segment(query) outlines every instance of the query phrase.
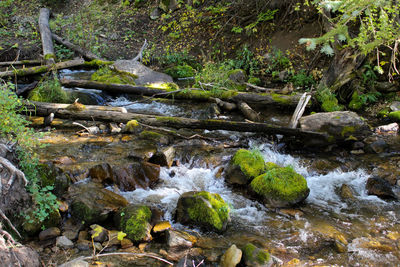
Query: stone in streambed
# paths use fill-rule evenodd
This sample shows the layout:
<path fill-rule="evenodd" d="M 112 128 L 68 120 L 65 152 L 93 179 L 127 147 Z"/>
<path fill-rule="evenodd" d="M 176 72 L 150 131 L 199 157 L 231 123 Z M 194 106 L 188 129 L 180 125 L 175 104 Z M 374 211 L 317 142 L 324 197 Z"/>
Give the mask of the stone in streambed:
<path fill-rule="evenodd" d="M 64 236 L 61 236 L 57 237 L 56 241 L 56 245 L 59 247 L 67 249 L 71 248 L 75 247 L 74 246 L 73 242 L 66 237 Z"/>
<path fill-rule="evenodd" d="M 61 233 L 60 229 L 57 227 L 52 227 L 50 228 L 49 228 L 40 232 L 39 235 L 39 240 L 42 240 L 40 241 L 51 239 L 56 237 L 60 235 Z"/>
<path fill-rule="evenodd" d="M 271 257 L 269 253 L 265 250 L 258 248 L 254 245 L 250 243 L 249 243 L 243 248 L 244 260 L 246 266 L 259 267 L 267 267 L 271 266 L 273 262 Z"/>
<path fill-rule="evenodd" d="M 237 245 L 232 245 L 224 254 L 221 258 L 220 266 L 223 267 L 235 267 L 241 261 L 242 255 L 242 251 L 235 246 Z"/>
<path fill-rule="evenodd" d="M 372 177 L 374 178 L 369 178 L 367 181 L 366 188 L 368 192 L 369 195 L 374 195 L 384 199 L 399 199 L 399 195 L 394 193 L 393 189 L 397 189 L 396 192 L 399 192 L 398 187 L 394 186 L 392 187 L 389 182 L 381 178 L 377 177 Z"/>
<path fill-rule="evenodd" d="M 147 206 L 141 205 L 130 205 L 121 209 L 114 217 L 115 224 L 117 225 L 122 232 L 126 233 L 128 238 L 135 242 L 144 241 L 150 241 L 152 238 L 150 234 L 151 228 L 150 221 L 152 216 L 152 212 Z"/>

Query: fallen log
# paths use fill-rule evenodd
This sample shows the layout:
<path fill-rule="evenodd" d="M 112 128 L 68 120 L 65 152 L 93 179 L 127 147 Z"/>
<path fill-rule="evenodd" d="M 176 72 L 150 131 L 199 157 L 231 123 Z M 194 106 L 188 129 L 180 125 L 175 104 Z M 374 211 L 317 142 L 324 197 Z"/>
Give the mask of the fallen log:
<path fill-rule="evenodd" d="M 291 95 L 269 94 L 244 93 L 240 92 L 227 92 L 220 95 L 213 95 L 211 92 L 195 88 L 197 90 L 178 90 L 174 92 L 171 92 L 165 89 L 160 89 L 141 86 L 136 86 L 124 84 L 110 84 L 102 83 L 86 80 L 81 80 L 61 79 L 61 84 L 66 87 L 76 87 L 102 90 L 111 93 L 118 93 L 137 94 L 149 96 L 153 96 L 180 99 L 187 99 L 201 101 L 208 101 L 215 102 L 215 96 L 224 101 L 240 103 L 241 101 L 251 105 L 269 105 L 289 107 L 294 108 L 296 107 L 301 95 Z"/>
<path fill-rule="evenodd" d="M 95 120 L 113 122 L 120 123 L 118 122 L 126 123 L 131 120 L 136 120 L 140 123 L 151 126 L 160 127 L 169 127 L 179 129 L 183 128 L 196 129 L 219 130 L 226 130 L 242 132 L 257 132 L 267 134 L 278 134 L 286 136 L 294 136 L 299 138 L 310 139 L 317 139 L 326 142 L 327 136 L 322 133 L 303 131 L 299 129 L 294 129 L 286 127 L 277 126 L 264 123 L 250 123 L 234 121 L 216 120 L 209 119 L 207 120 L 201 120 L 179 117 L 172 117 L 156 116 L 133 113 L 125 113 L 113 111 L 95 110 L 96 109 L 90 110 L 86 109 L 81 111 L 75 111 L 65 108 L 53 109 L 55 108 L 44 108 L 48 103 L 37 103 L 36 109 L 31 106 L 28 111 L 34 112 L 36 116 L 48 116 L 52 111 L 56 117 L 63 118 L 85 120 Z"/>
<path fill-rule="evenodd" d="M 244 102 L 240 102 L 238 106 L 239 106 L 239 110 L 242 112 L 245 117 L 251 121 L 255 122 L 259 122 L 261 120 L 259 114 L 252 109 L 248 104 Z"/>
<path fill-rule="evenodd" d="M 0 62 L 0 66 L 22 65 L 40 65 L 42 61 L 40 60 L 24 60 L 20 61 L 12 61 Z"/>
<path fill-rule="evenodd" d="M 43 57 L 47 65 L 48 64 L 54 64 L 55 62 L 55 56 L 53 44 L 52 37 L 49 24 L 50 10 L 47 8 L 41 8 L 40 11 L 38 25 L 39 23 L 39 29 L 41 36 L 43 52 Z"/>
<path fill-rule="evenodd" d="M 55 41 L 76 52 L 82 56 L 86 59 L 91 60 L 103 60 L 101 58 L 89 51 L 85 50 L 79 46 L 76 45 L 72 43 L 53 33 L 52 36 Z"/>
<path fill-rule="evenodd" d="M 9 71 L 0 72 L 0 78 L 4 77 L 17 76 L 24 76 L 38 74 L 47 72 L 51 70 L 65 69 L 84 65 L 85 61 L 82 59 L 75 59 L 73 60 L 61 62 L 54 64 L 40 66 L 28 68 L 18 69 L 13 70 Z"/>
<path fill-rule="evenodd" d="M 30 101 L 25 104 L 25 106 L 30 110 L 34 110 L 39 114 L 46 114 L 45 116 L 49 115 L 51 113 L 55 113 L 59 110 L 67 109 L 74 109 L 73 106 L 75 104 L 66 104 L 52 103 L 42 102 Z M 92 111 L 107 112 L 109 111 L 121 113 L 127 113 L 127 110 L 123 107 L 102 106 L 92 105 L 83 105 L 84 110 L 91 112 Z"/>

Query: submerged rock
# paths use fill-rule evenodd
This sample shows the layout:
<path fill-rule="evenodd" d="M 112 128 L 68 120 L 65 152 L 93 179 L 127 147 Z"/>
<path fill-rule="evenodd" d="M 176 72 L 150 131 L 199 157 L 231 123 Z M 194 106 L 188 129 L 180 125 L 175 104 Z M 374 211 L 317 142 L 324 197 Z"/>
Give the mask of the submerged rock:
<path fill-rule="evenodd" d="M 304 177 L 294 171 L 291 166 L 283 167 L 276 166 L 271 168 L 264 174 L 257 177 L 251 182 L 250 187 L 261 199 L 267 206 L 274 207 L 287 207 L 300 202 L 306 199 L 310 191 L 307 185 L 307 182 Z"/>
<path fill-rule="evenodd" d="M 231 160 L 226 173 L 226 179 L 228 183 L 233 184 L 237 184 L 242 185 L 250 183 L 254 178 L 260 175 L 266 171 L 266 166 L 264 160 L 260 152 L 255 151 L 251 151 L 243 149 L 239 149 L 235 154 Z"/>
<path fill-rule="evenodd" d="M 72 198 L 71 211 L 72 216 L 79 220 L 84 221 L 88 224 L 98 223 L 106 220 L 112 212 L 117 211 L 120 207 L 124 207 L 128 205 L 128 201 L 123 197 L 106 189 L 99 183 L 90 182 L 86 184 L 76 184 L 70 187 L 68 195 L 71 200 Z"/>
<path fill-rule="evenodd" d="M 374 195 L 384 199 L 399 199 L 399 196 L 395 194 L 389 182 L 381 178 L 375 177 L 371 178 L 369 178 L 367 182 L 366 187 L 367 190 L 369 195 Z"/>
<path fill-rule="evenodd" d="M 258 248 L 254 245 L 250 243 L 249 243 L 243 248 L 244 259 L 246 266 L 259 267 L 267 267 L 271 266 L 273 262 L 271 257 L 269 253 L 265 250 Z"/>
<path fill-rule="evenodd" d="M 182 194 L 178 201 L 176 212 L 176 220 L 183 224 L 195 225 L 203 228 L 209 230 L 220 232 L 224 231 L 230 219 L 229 213 L 230 211 L 228 204 L 221 198 L 219 194 L 215 194 L 204 191 L 196 192 L 198 191 L 190 191 Z"/>
<path fill-rule="evenodd" d="M 364 119 L 363 119 L 354 112 L 346 111 L 337 111 L 333 112 L 316 113 L 308 116 L 303 116 L 300 120 L 300 126 L 302 130 L 307 131 L 324 132 L 328 133 L 331 137 L 332 141 L 336 139 L 345 139 L 351 136 L 358 138 L 360 137 L 364 137 L 370 134 L 371 132 L 367 124 Z"/>
<path fill-rule="evenodd" d="M 152 238 L 150 232 L 152 228 L 150 224 L 152 213 L 149 207 L 142 205 L 130 205 L 121 209 L 114 217 L 115 224 L 119 227 L 120 230 L 127 234 L 127 238 L 131 239 L 131 240 L 136 242 L 143 241 L 150 241 Z"/>

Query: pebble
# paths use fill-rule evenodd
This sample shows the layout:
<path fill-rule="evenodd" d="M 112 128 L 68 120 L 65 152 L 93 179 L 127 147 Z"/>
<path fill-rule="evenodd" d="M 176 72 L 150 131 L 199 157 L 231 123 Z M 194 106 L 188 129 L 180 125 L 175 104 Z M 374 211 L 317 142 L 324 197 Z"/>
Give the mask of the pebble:
<path fill-rule="evenodd" d="M 40 232 L 39 235 L 39 240 L 41 241 L 49 239 L 54 238 L 60 235 L 61 233 L 60 229 L 56 227 L 53 227 L 49 228 Z"/>
<path fill-rule="evenodd" d="M 59 236 L 58 238 L 57 236 L 56 245 L 59 247 L 67 249 L 72 248 L 73 248 L 74 245 L 73 242 L 66 237 L 64 236 Z"/>

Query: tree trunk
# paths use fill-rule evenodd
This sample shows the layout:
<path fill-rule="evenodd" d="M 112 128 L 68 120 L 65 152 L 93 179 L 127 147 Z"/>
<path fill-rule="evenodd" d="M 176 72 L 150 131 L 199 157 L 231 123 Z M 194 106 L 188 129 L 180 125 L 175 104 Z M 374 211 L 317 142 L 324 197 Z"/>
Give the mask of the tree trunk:
<path fill-rule="evenodd" d="M 82 56 L 86 59 L 91 60 L 103 60 L 101 58 L 89 51 L 87 51 L 80 47 L 72 43 L 53 33 L 52 36 L 55 41 L 59 43 L 76 52 Z"/>
<path fill-rule="evenodd" d="M 136 86 L 123 84 L 108 84 L 85 80 L 79 80 L 61 79 L 61 84 L 66 87 L 76 87 L 102 90 L 111 93 L 118 93 L 137 94 L 149 96 L 165 97 L 177 99 L 187 99 L 201 101 L 214 101 L 212 94 L 203 94 L 203 90 L 183 91 L 179 91 L 169 92 L 163 89 L 158 89 L 140 86 Z M 243 102 L 254 105 L 262 105 L 266 106 L 270 105 L 277 106 L 289 107 L 294 109 L 296 107 L 301 95 L 290 95 L 268 94 L 244 93 L 240 92 L 235 95 L 223 97 L 219 97 L 221 100 L 238 103 Z"/>
<path fill-rule="evenodd" d="M 67 109 L 74 104 L 69 104 L 49 103 L 45 102 L 29 101 L 26 105 L 28 109 L 32 110 L 36 110 L 39 114 L 49 114 L 52 112 L 54 113 L 58 111 L 58 110 Z M 92 105 L 84 105 L 84 109 L 87 111 L 95 111 L 106 112 L 110 111 L 114 112 L 127 113 L 127 110 L 123 107 L 102 106 Z"/>
<path fill-rule="evenodd" d="M 252 121 L 256 122 L 260 121 L 260 117 L 259 114 L 252 109 L 251 108 L 248 104 L 244 102 L 240 102 L 239 105 L 238 104 L 240 110 L 246 118 Z"/>
<path fill-rule="evenodd" d="M 327 136 L 321 133 L 303 131 L 299 129 L 293 129 L 285 127 L 276 126 L 264 123 L 250 123 L 233 121 L 215 120 L 200 120 L 178 117 L 170 117 L 156 116 L 132 113 L 126 113 L 102 110 L 103 106 L 98 109 L 86 109 L 82 111 L 74 111 L 67 108 L 54 108 L 57 107 L 61 107 L 60 104 L 55 105 L 51 103 L 37 103 L 36 108 L 30 107 L 28 111 L 32 112 L 36 115 L 41 116 L 48 116 L 52 111 L 55 115 L 55 117 L 73 119 L 106 121 L 119 123 L 120 122 L 126 123 L 131 120 L 137 120 L 141 123 L 152 126 L 161 127 L 169 127 L 179 129 L 183 128 L 215 130 L 227 130 L 243 132 L 258 132 L 266 134 L 279 134 L 287 136 L 294 136 L 307 139 L 309 138 L 325 141 Z M 48 109 L 45 105 L 49 105 Z"/>
<path fill-rule="evenodd" d="M 47 65 L 50 64 L 54 64 L 55 62 L 55 56 L 51 33 L 49 25 L 50 10 L 47 8 L 41 8 L 40 11 L 39 19 L 38 23 L 41 36 L 43 51 L 43 56 L 45 61 Z"/>
<path fill-rule="evenodd" d="M 42 61 L 40 60 L 23 60 L 21 61 L 12 61 L 4 62 L 0 62 L 0 66 L 22 65 L 40 65 Z"/>
<path fill-rule="evenodd" d="M 0 78 L 12 76 L 24 76 L 43 73 L 47 72 L 51 70 L 55 70 L 68 68 L 80 66 L 84 65 L 85 61 L 82 59 L 75 59 L 70 61 L 60 62 L 55 64 L 39 66 L 35 67 L 29 68 L 18 69 L 10 71 L 0 72 Z"/>

